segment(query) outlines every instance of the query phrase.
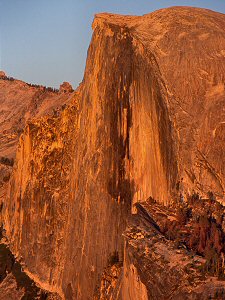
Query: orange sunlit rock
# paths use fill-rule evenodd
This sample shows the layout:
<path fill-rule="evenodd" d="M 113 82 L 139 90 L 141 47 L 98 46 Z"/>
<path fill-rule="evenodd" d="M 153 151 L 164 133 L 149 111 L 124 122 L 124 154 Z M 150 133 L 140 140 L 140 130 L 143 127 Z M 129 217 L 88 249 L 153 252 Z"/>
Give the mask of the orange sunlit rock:
<path fill-rule="evenodd" d="M 4 109 L 0 112 L 2 136 L 1 150 L 2 156 L 13 157 L 19 140 L 12 176 L 10 180 L 8 196 L 4 198 L 3 223 L 12 253 L 23 261 L 26 273 L 44 289 L 57 293 L 62 299 L 73 300 L 101 299 L 122 300 L 153 299 L 207 299 L 212 296 L 225 294 L 225 283 L 219 280 L 224 272 L 224 249 L 222 242 L 224 235 L 223 207 L 225 182 L 225 138 L 225 91 L 224 87 L 225 67 L 225 15 L 204 9 L 185 7 L 174 7 L 157 11 L 143 16 L 124 16 L 104 13 L 96 15 L 93 24 L 93 34 L 88 54 L 83 82 L 76 91 L 68 95 L 72 88 L 67 82 L 60 86 L 60 93 L 48 92 L 28 86 L 24 82 L 0 80 L 0 96 Z M 3 174 L 8 174 L 10 166 L 5 165 Z M 19 139 L 19 129 L 23 130 L 25 124 L 25 128 Z"/>

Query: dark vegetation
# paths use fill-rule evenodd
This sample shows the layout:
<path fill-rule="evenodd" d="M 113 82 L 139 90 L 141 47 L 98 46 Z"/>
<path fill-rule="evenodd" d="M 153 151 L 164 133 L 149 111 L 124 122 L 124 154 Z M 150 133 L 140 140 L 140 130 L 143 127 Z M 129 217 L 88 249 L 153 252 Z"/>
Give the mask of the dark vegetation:
<path fill-rule="evenodd" d="M 216 199 L 215 195 L 209 191 L 207 199 L 203 199 L 196 193 L 195 193 L 189 197 L 187 203 L 179 203 L 176 208 L 176 220 L 172 221 L 168 219 L 162 223 L 161 230 L 168 239 L 175 241 L 177 248 L 184 248 L 195 254 L 202 256 L 205 260 L 205 264 L 201 266 L 200 270 L 204 274 L 208 274 L 216 276 L 220 279 L 225 279 L 225 234 L 223 229 L 225 225 L 224 222 L 224 208 Z"/>
<path fill-rule="evenodd" d="M 113 266 L 114 264 L 119 263 L 119 256 L 118 251 L 114 251 L 110 256 L 108 260 L 108 264 L 109 266 Z"/>
<path fill-rule="evenodd" d="M 11 168 L 14 164 L 14 159 L 13 158 L 1 157 L 0 158 L 0 163 L 7 166 L 11 166 Z"/>
<path fill-rule="evenodd" d="M 31 87 L 38 88 L 42 89 L 47 92 L 59 93 L 59 89 L 54 88 L 50 87 L 48 87 L 40 85 L 28 83 L 26 83 L 27 85 Z M 10 81 L 15 81 L 16 79 L 12 77 L 4 76 L 0 76 L 0 79 Z"/>
<path fill-rule="evenodd" d="M 59 93 L 59 89 L 54 88 L 50 87 L 42 86 L 40 85 L 27 83 L 28 86 L 36 88 L 42 88 L 43 90 L 48 92 Z"/>
<path fill-rule="evenodd" d="M 16 80 L 12 77 L 4 76 L 0 76 L 0 79 L 5 80 L 11 81 L 15 81 Z"/>

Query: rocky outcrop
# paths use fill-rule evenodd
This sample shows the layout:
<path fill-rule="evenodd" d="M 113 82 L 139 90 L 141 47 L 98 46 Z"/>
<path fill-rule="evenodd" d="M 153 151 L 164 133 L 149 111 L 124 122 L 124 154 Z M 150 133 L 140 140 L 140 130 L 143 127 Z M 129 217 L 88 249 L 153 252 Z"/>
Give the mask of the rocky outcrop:
<path fill-rule="evenodd" d="M 73 92 L 73 89 L 70 83 L 66 82 L 62 82 L 64 83 L 60 85 L 60 92 L 63 93 L 69 93 Z"/>
<path fill-rule="evenodd" d="M 19 138 L 27 122 L 35 117 L 39 118 L 45 115 L 54 115 L 59 113 L 70 99 L 72 95 L 66 94 L 68 95 L 59 94 L 56 90 L 42 86 L 32 85 L 15 79 L 11 77 L 7 77 L 3 71 L 1 71 L 0 78 L 0 101 L 1 105 L 0 118 L 0 200 L 1 206 L 4 201 L 8 182 L 16 153 L 16 149 L 18 144 Z"/>
<path fill-rule="evenodd" d="M 22 267 L 19 262 L 15 261 L 14 257 L 8 248 L 3 242 L 1 237 L 0 248 L 0 288 L 1 292 L 0 297 L 1 300 L 27 299 L 54 300 L 61 300 L 56 294 L 52 294 L 47 291 L 42 290 L 36 286 L 34 281 L 29 278 L 26 273 L 23 272 Z"/>
<path fill-rule="evenodd" d="M 187 200 L 194 190 L 206 198 L 209 190 L 220 202 L 224 201 L 224 144 L 223 133 L 224 111 L 224 77 L 225 17 L 221 14 L 201 9 L 175 7 L 140 17 L 134 17 L 105 14 L 97 15 L 93 23 L 94 32 L 88 54 L 84 78 L 80 88 L 72 96 L 68 105 L 62 112 L 30 121 L 20 139 L 8 198 L 4 205 L 4 225 L 12 252 L 24 262 L 26 272 L 45 289 L 56 292 L 64 299 L 91 299 L 94 295 L 108 294 L 107 299 L 136 299 L 183 299 L 187 293 L 190 299 L 200 299 L 203 282 L 197 269 L 192 270 L 184 263 L 181 267 L 178 262 L 181 258 L 193 265 L 186 254 L 176 255 L 176 248 L 160 231 L 156 223 L 140 231 L 139 218 L 152 220 L 151 214 L 140 213 L 136 204 L 150 198 L 167 207 L 181 200 Z M 118 269 L 109 271 L 111 278 L 114 271 L 119 278 L 116 282 L 112 279 L 114 290 L 106 286 L 100 277 L 113 253 L 118 253 L 118 260 L 124 262 L 123 276 Z M 130 219 L 131 210 L 137 214 L 134 225 Z M 134 241 L 128 230 L 137 231 Z M 196 292 L 191 288 L 192 280 L 196 285 Z M 122 235 L 126 227 L 125 244 Z M 183 177 L 182 186 L 177 182 Z M 100 284 L 100 293 L 95 289 Z"/>
<path fill-rule="evenodd" d="M 6 77 L 6 73 L 4 71 L 0 71 L 0 77 L 4 77 L 2 78 Z"/>
<path fill-rule="evenodd" d="M 205 300 L 211 297 L 217 299 L 223 299 L 225 295 L 225 286 L 224 282 L 215 277 L 208 278 L 201 272 L 201 268 L 205 261 L 205 259 L 188 251 L 184 246 L 178 249 L 177 245 L 173 242 L 165 238 L 155 226 L 154 222 L 148 221 L 141 215 L 137 215 L 129 225 L 125 233 L 125 248 L 124 269 L 121 290 L 121 299 L 133 300 L 134 299 L 151 299 L 155 300 L 160 299 L 188 299 Z M 159 214 L 162 213 L 163 210 L 159 210 Z"/>
<path fill-rule="evenodd" d="M 62 106 L 70 100 L 70 95 L 59 94 L 56 90 L 42 86 L 28 84 L 22 81 L 3 75 L 0 78 L 0 99 L 1 103 L 0 120 L 0 157 L 14 158 L 19 137 L 22 132 L 27 121 L 35 117 L 39 118 L 40 117 L 48 114 L 51 115 L 53 110 L 61 109 Z"/>

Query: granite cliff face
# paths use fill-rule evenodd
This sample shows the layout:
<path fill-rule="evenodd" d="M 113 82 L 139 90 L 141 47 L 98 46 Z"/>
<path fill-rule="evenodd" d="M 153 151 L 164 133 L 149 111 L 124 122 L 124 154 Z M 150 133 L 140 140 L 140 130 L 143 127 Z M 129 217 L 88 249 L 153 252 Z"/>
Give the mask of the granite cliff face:
<path fill-rule="evenodd" d="M 0 122 L 0 142 L 1 140 L 0 149 L 0 155 L 9 158 L 14 158 L 19 137 L 23 130 L 26 123 L 34 117 L 38 118 L 48 114 L 51 115 L 56 111 L 61 108 L 61 106 L 69 101 L 70 95 L 69 93 L 73 91 L 70 85 L 70 88 L 65 95 L 57 89 L 31 84 L 29 84 L 11 77 L 7 77 L 4 72 L 0 72 L 0 97 L 1 101 Z"/>
<path fill-rule="evenodd" d="M 20 136 L 24 130 L 24 126 L 32 119 L 48 115 L 49 117 L 58 115 L 72 96 L 71 86 L 69 91 L 65 91 L 64 94 L 56 89 L 26 83 L 7 76 L 4 72 L 0 72 L 0 101 L 1 105 L 0 120 L 0 209 L 1 213 L 0 218 L 1 227 L 2 225 L 3 209 L 7 195 L 8 185 L 12 170 L 16 154 L 16 150 Z M 18 265 L 14 266 L 13 259 L 9 268 L 14 270 L 11 274 L 8 270 L 9 275 L 5 277 L 4 272 L 0 274 L 1 288 L 1 299 L 14 299 L 18 296 L 25 297 L 28 295 L 23 291 L 27 289 L 27 280 L 24 276 L 19 274 Z M 1 245 L 1 256 L 4 258 L 8 250 L 4 250 L 5 245 Z M 19 284 L 18 294 L 16 288 L 16 284 Z M 25 282 L 25 286 L 20 282 L 24 280 Z M 45 296 L 40 295 L 40 299 Z M 27 293 L 30 297 L 30 292 Z M 2 268 L 4 270 L 4 263 Z M 32 294 L 34 297 L 35 293 Z"/>
<path fill-rule="evenodd" d="M 208 283 L 207 271 L 203 276 L 198 267 L 204 263 L 206 240 L 203 247 L 198 246 L 192 237 L 201 224 L 194 219 L 202 208 L 192 206 L 193 195 L 197 195 L 199 201 L 211 201 L 216 208 L 217 201 L 224 202 L 224 129 L 225 15 L 202 9 L 174 7 L 138 17 L 98 14 L 93 23 L 93 35 L 88 54 L 84 79 L 78 90 L 67 98 L 69 104 L 63 111 L 29 121 L 20 139 L 9 189 L 9 196 L 5 199 L 3 209 L 4 225 L 10 248 L 14 255 L 21 260 L 28 275 L 43 288 L 57 293 L 63 299 L 153 299 L 206 299 L 210 295 L 224 292 L 224 284 L 215 280 Z M 224 251 L 223 223 L 213 210 L 208 209 L 207 219 L 214 217 L 221 247 L 218 241 L 211 241 L 220 256 Z M 178 228 L 180 211 L 192 209 L 192 214 L 183 226 L 185 237 L 179 236 L 167 228 L 173 223 Z M 194 248 L 200 257 L 190 259 L 189 254 Z M 183 250 L 177 253 L 177 242 L 182 240 Z M 160 213 L 156 214 L 151 207 L 156 207 Z M 202 288 L 205 283 L 208 289 L 203 293 Z M 170 209 L 176 211 L 176 215 L 170 215 Z M 166 216 L 164 221 L 159 217 L 162 213 Z M 223 212 L 222 206 L 217 210 Z"/>
<path fill-rule="evenodd" d="M 5 73 L 1 71 L 0 76 L 0 101 L 1 105 L 0 118 L 0 208 L 6 196 L 6 192 L 14 161 L 16 154 L 16 150 L 20 136 L 23 131 L 25 124 L 35 117 L 39 118 L 45 115 L 52 115 L 57 114 L 61 111 L 61 107 L 70 101 L 71 90 L 64 94 L 55 89 L 29 84 L 11 77 L 7 77 Z"/>

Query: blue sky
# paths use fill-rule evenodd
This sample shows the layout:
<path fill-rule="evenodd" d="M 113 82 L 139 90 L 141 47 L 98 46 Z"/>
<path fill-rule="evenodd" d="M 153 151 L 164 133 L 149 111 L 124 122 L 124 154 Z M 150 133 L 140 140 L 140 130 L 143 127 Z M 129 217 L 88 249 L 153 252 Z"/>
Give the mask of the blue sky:
<path fill-rule="evenodd" d="M 29 82 L 51 86 L 58 87 L 61 82 L 66 81 L 72 82 L 74 89 L 82 79 L 85 65 L 87 50 L 92 35 L 91 24 L 95 13 L 102 12 L 111 12 L 125 14 L 140 15 L 148 13 L 161 8 L 179 5 L 202 7 L 225 13 L 225 0 L 187 1 L 175 1 L 169 0 L 165 1 L 135 0 L 95 0 L 0 0 L 0 68 L 5 71 L 10 76 Z"/>

